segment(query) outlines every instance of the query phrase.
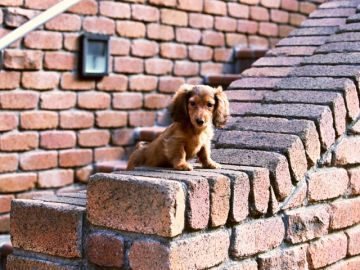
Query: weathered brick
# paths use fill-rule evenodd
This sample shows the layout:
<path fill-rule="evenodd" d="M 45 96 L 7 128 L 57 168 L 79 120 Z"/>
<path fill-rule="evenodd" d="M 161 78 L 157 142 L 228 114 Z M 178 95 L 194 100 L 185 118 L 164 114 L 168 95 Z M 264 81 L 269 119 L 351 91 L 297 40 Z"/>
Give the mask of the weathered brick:
<path fill-rule="evenodd" d="M 23 91 L 19 92 L 8 92 L 0 94 L 0 105 L 2 109 L 17 109 L 21 110 L 28 109 L 33 109 L 37 106 L 39 98 L 39 94 L 35 92 L 29 91 Z"/>
<path fill-rule="evenodd" d="M 125 112 L 119 112 L 105 111 L 103 112 L 97 112 L 96 115 L 96 125 L 99 127 L 106 128 L 117 127 L 121 127 L 126 126 L 127 122 L 127 113 Z M 115 103 L 115 99 L 114 97 L 114 101 Z"/>
<path fill-rule="evenodd" d="M 39 172 L 38 180 L 38 184 L 40 188 L 49 188 L 60 187 L 68 185 L 73 183 L 74 181 L 74 174 L 73 170 L 48 170 L 50 171 L 45 171 Z"/>
<path fill-rule="evenodd" d="M 15 198 L 14 195 L 0 195 L 0 213 L 5 213 L 10 212 L 11 206 L 11 201 Z"/>
<path fill-rule="evenodd" d="M 145 62 L 145 70 L 147 74 L 161 75 L 170 74 L 173 68 L 173 62 L 169 60 L 156 58 L 151 58 L 153 59 L 147 59 Z"/>
<path fill-rule="evenodd" d="M 259 34 L 260 34 L 264 36 L 274 37 L 278 36 L 278 28 L 277 24 L 273 23 L 265 22 L 260 22 L 259 25 Z"/>
<path fill-rule="evenodd" d="M 162 43 L 160 49 L 160 55 L 165 58 L 176 59 L 183 59 L 187 57 L 187 48 L 186 46 L 182 44 L 170 43 Z"/>
<path fill-rule="evenodd" d="M 54 110 L 69 109 L 75 107 L 76 101 L 76 94 L 74 93 L 68 92 L 52 91 L 50 92 L 46 92 L 41 94 L 40 101 L 41 99 L 40 107 L 43 109 L 50 109 Z"/>
<path fill-rule="evenodd" d="M 83 24 L 83 29 L 88 32 L 96 33 L 100 34 L 113 35 L 115 32 L 115 24 L 114 20 L 108 18 L 102 17 L 85 17 L 82 24 Z"/>
<path fill-rule="evenodd" d="M 44 66 L 46 69 L 53 70 L 72 70 L 76 69 L 76 63 L 77 60 L 75 55 L 71 53 L 57 52 L 47 52 L 46 54 L 45 52 L 44 62 Z"/>
<path fill-rule="evenodd" d="M 275 218 L 271 218 L 249 222 L 234 227 L 234 241 L 232 244 L 231 251 L 232 255 L 238 258 L 255 254 L 259 252 L 265 251 L 273 248 L 278 246 L 282 243 L 285 234 L 285 230 L 284 225 L 281 219 L 277 217 Z"/>
<path fill-rule="evenodd" d="M 22 128 L 27 129 L 33 130 L 34 129 L 50 129 L 55 128 L 58 126 L 59 118 L 58 120 L 58 115 L 56 112 L 42 111 L 31 111 L 29 112 L 25 112 L 21 113 L 20 118 L 20 123 Z"/>
<path fill-rule="evenodd" d="M 156 116 L 154 112 L 148 111 L 132 111 L 130 112 L 129 113 L 129 125 L 133 127 L 137 127 L 152 126 L 155 124 L 155 120 Z"/>
<path fill-rule="evenodd" d="M 142 107 L 143 103 L 143 97 L 141 93 L 131 93 L 125 92 L 127 93 L 117 93 L 113 95 L 112 106 L 116 109 L 138 109 Z"/>
<path fill-rule="evenodd" d="M 216 17 L 215 20 L 215 29 L 221 31 L 231 32 L 235 32 L 237 27 L 237 21 L 234 19 L 226 17 Z"/>
<path fill-rule="evenodd" d="M 222 2 L 224 1 L 210 0 L 205 0 L 204 4 L 204 12 L 210 14 L 223 16 L 227 14 L 227 8 L 226 3 Z"/>
<path fill-rule="evenodd" d="M 355 227 L 349 229 L 344 232 L 346 233 L 348 240 L 348 250 L 347 254 L 352 256 L 360 254 L 360 228 L 359 226 L 355 226 Z"/>
<path fill-rule="evenodd" d="M 331 204 L 331 217 L 330 228 L 335 229 L 345 228 L 353 225 L 358 223 L 360 220 L 360 212 L 359 210 L 360 206 L 360 202 L 359 198 L 352 198 L 354 199 L 350 199 L 338 201 Z"/>
<path fill-rule="evenodd" d="M 158 78 L 154 76 L 142 75 L 137 75 L 130 77 L 130 89 L 134 91 L 152 91 L 156 89 L 157 88 Z"/>
<path fill-rule="evenodd" d="M 259 256 L 259 270 L 282 269 L 292 269 L 294 270 L 307 269 L 308 265 L 306 257 L 307 249 L 307 245 L 301 245 L 297 246 L 284 249 L 277 249 Z"/>
<path fill-rule="evenodd" d="M 34 132 L 23 132 L 19 133 L 17 132 L 13 132 L 15 133 L 11 133 L 3 134 L 0 138 L 0 147 L 2 151 L 24 151 L 33 149 L 37 147 L 39 139 L 38 138 L 38 133 Z"/>
<path fill-rule="evenodd" d="M 24 50 L 12 49 L 8 49 L 4 51 L 4 65 L 7 69 L 26 70 L 37 70 L 41 69 L 42 65 L 42 62 L 43 52 L 35 50 Z"/>
<path fill-rule="evenodd" d="M 360 137 L 349 137 L 343 138 L 340 142 L 336 147 L 334 151 L 335 157 L 335 163 L 339 165 L 355 164 L 360 162 L 359 158 L 360 158 L 359 148 L 360 142 Z"/>
<path fill-rule="evenodd" d="M 69 33 L 65 33 L 64 36 L 64 49 L 68 50 L 69 51 L 78 51 L 80 47 L 80 38 L 79 34 Z"/>
<path fill-rule="evenodd" d="M 0 215 L 0 232 L 3 233 L 8 233 L 10 229 L 10 214 L 3 214 L 5 215 Z"/>
<path fill-rule="evenodd" d="M 177 91 L 182 84 L 184 84 L 185 80 L 183 78 L 179 77 L 170 77 L 164 76 L 160 78 L 159 85 L 159 91 L 165 93 L 173 93 Z"/>
<path fill-rule="evenodd" d="M 167 95 L 157 94 L 147 94 L 149 95 L 145 95 L 144 102 L 144 104 L 145 108 L 152 109 L 160 109 L 165 108 L 170 104 L 171 98 L 171 97 Z"/>
<path fill-rule="evenodd" d="M 250 11 L 249 6 L 241 4 L 230 2 L 228 4 L 227 2 L 228 8 L 228 12 L 230 16 L 237 18 L 241 18 L 248 19 L 249 17 Z"/>
<path fill-rule="evenodd" d="M 94 153 L 95 159 L 96 162 L 101 161 L 106 161 L 119 160 L 123 158 L 125 154 L 125 152 L 124 148 L 120 147 L 105 147 L 103 148 L 96 148 Z"/>
<path fill-rule="evenodd" d="M 19 192 L 29 190 L 35 187 L 35 184 L 37 180 L 37 175 L 34 173 L 17 173 L 15 174 L 2 174 L 0 177 L 0 192 L 4 193 L 8 193 Z"/>
<path fill-rule="evenodd" d="M 177 28 L 176 31 L 176 39 L 179 43 L 183 43 L 198 44 L 201 39 L 201 33 L 200 31 L 196 29 L 184 28 Z"/>
<path fill-rule="evenodd" d="M 58 162 L 57 161 L 58 156 L 56 151 L 31 151 L 33 152 L 28 152 L 20 155 L 20 168 L 25 171 L 33 170 L 37 170 L 48 169 L 56 167 Z"/>
<path fill-rule="evenodd" d="M 326 268 L 326 270 L 355 270 L 359 269 L 360 265 L 360 261 L 358 257 L 354 257 L 346 260 L 343 260 L 332 265 Z"/>
<path fill-rule="evenodd" d="M 68 265 L 68 262 L 64 261 L 56 261 L 56 262 L 44 260 L 42 259 L 40 260 L 32 258 L 11 255 L 7 257 L 7 269 L 12 270 L 35 269 L 64 270 L 74 270 L 78 269 L 79 265 Z"/>
<path fill-rule="evenodd" d="M 43 72 L 39 71 L 41 72 L 23 72 L 22 77 L 22 85 L 24 88 L 40 90 L 49 90 L 54 88 L 58 86 L 59 80 L 59 74 L 54 72 Z"/>
<path fill-rule="evenodd" d="M 100 2 L 99 10 L 100 14 L 109 17 L 119 19 L 129 19 L 131 15 L 130 5 L 126 3 L 122 3 L 109 1 L 104 1 Z"/>
<path fill-rule="evenodd" d="M 147 35 L 149 39 L 159 40 L 168 41 L 173 40 L 175 36 L 173 27 L 154 23 L 151 23 L 147 25 Z"/>
<path fill-rule="evenodd" d="M 82 251 L 82 240 L 81 242 L 84 208 L 82 207 L 65 204 L 45 202 L 34 200 L 17 200 L 12 203 L 11 226 L 12 243 L 14 247 L 67 258 L 76 258 L 81 257 Z M 42 233 L 36 233 L 40 231 Z"/>
<path fill-rule="evenodd" d="M 203 5 L 204 1 L 202 0 L 195 0 L 197 1 L 189 0 L 179 0 L 178 3 L 177 7 L 180 9 L 190 11 L 195 11 L 199 12 L 203 10 Z"/>
<path fill-rule="evenodd" d="M 107 130 L 86 130 L 84 131 L 80 131 L 78 135 L 78 142 L 80 146 L 85 147 L 94 147 L 103 146 L 109 143 L 110 135 Z"/>
<path fill-rule="evenodd" d="M 270 18 L 268 10 L 266 8 L 257 6 L 251 6 L 250 9 L 250 19 L 257 21 L 269 21 L 269 17 Z"/>
<path fill-rule="evenodd" d="M 102 91 L 125 91 L 127 88 L 128 79 L 126 76 L 122 75 L 110 75 L 112 76 L 107 76 L 105 77 L 97 83 L 97 88 Z"/>
<path fill-rule="evenodd" d="M 310 267 L 317 268 L 323 267 L 330 264 L 335 262 L 345 257 L 346 257 L 347 247 L 347 239 L 345 233 L 338 233 L 322 237 L 322 238 L 314 242 L 310 243 L 308 250 Z"/>
<path fill-rule="evenodd" d="M 4 15 L 3 17 L 4 21 L 4 25 L 5 25 L 10 28 L 16 28 L 25 23 L 31 19 L 36 16 L 37 12 L 33 10 L 24 9 L 18 8 L 8 8 L 4 9 Z"/>
<path fill-rule="evenodd" d="M 131 51 L 134 56 L 147 57 L 151 57 L 156 55 L 159 51 L 159 46 L 156 42 L 144 40 L 135 40 L 131 46 Z"/>
<path fill-rule="evenodd" d="M 69 9 L 69 12 L 86 15 L 96 15 L 98 11 L 98 4 L 96 0 L 84 0 L 79 3 L 75 5 Z"/>
<path fill-rule="evenodd" d="M 101 93 L 94 91 L 89 91 L 91 92 L 81 93 L 78 96 L 78 104 L 79 108 L 88 109 L 105 109 L 109 108 L 110 104 L 110 95 L 106 93 Z"/>
<path fill-rule="evenodd" d="M 107 232 L 94 232 L 89 235 L 86 242 L 86 251 L 88 258 L 90 262 L 100 266 L 107 267 L 115 267 L 119 268 L 123 266 L 125 258 L 125 244 L 123 238 L 113 233 Z"/>
<path fill-rule="evenodd" d="M 144 67 L 144 62 L 142 59 L 130 57 L 116 57 L 114 63 L 114 71 L 120 73 L 143 73 Z"/>
<path fill-rule="evenodd" d="M 257 33 L 258 29 L 258 23 L 254 21 L 244 20 L 238 20 L 237 31 L 241 33 L 246 33 L 253 34 Z"/>
<path fill-rule="evenodd" d="M 213 28 L 214 23 L 214 19 L 212 16 L 204 14 L 192 13 L 189 16 L 189 24 L 192 28 L 196 28 L 205 29 Z"/>
<path fill-rule="evenodd" d="M 194 268 L 205 269 L 214 266 L 224 261 L 227 256 L 227 251 L 229 247 L 229 233 L 224 230 L 218 230 L 216 231 L 202 234 L 189 237 L 190 238 L 172 241 L 169 246 L 164 245 L 158 242 L 153 242 L 141 240 L 134 242 L 131 247 L 129 255 L 130 265 L 133 269 L 156 269 L 180 267 L 184 269 L 196 269 Z M 140 254 L 147 254 L 147 256 L 143 256 Z"/>
<path fill-rule="evenodd" d="M 202 44 L 214 47 L 221 47 L 225 45 L 225 37 L 223 33 L 219 32 L 212 31 L 208 30 L 205 30 L 202 34 Z"/>
<path fill-rule="evenodd" d="M 326 205 L 320 205 L 316 206 L 300 208 L 286 212 L 287 232 L 286 240 L 294 244 L 303 242 L 326 235 L 328 233 L 328 229 L 330 220 L 329 207 Z"/>
<path fill-rule="evenodd" d="M 16 171 L 18 167 L 18 155 L 16 154 L 0 154 L 0 171 L 1 173 L 8 172 Z M 0 202 L 1 200 L 1 195 L 0 197 Z M 1 210 L 1 205 L 0 208 Z"/>
<path fill-rule="evenodd" d="M 13 113 L 9 113 L 7 112 L 5 113 L 0 113 L 0 131 L 8 131 L 14 129 L 18 124 L 17 116 Z"/>
<path fill-rule="evenodd" d="M 36 49 L 57 50 L 61 49 L 63 39 L 61 33 L 52 32 L 40 31 L 33 31 L 35 32 L 31 32 L 27 35 L 26 36 L 24 40 L 24 44 L 27 48 Z"/>
<path fill-rule="evenodd" d="M 26 7 L 32 9 L 37 9 L 41 10 L 43 9 L 47 9 L 59 2 L 59 0 L 50 0 L 46 2 L 39 0 L 33 0 L 35 1 L 30 0 L 26 0 L 21 2 L 25 2 L 24 5 Z"/>
<path fill-rule="evenodd" d="M 188 16 L 186 12 L 176 10 L 168 9 L 162 9 L 161 12 L 161 22 L 164 24 L 172 25 L 177 26 L 187 26 L 188 24 Z"/>
<path fill-rule="evenodd" d="M 120 36 L 130 38 L 140 38 L 145 37 L 145 35 L 146 29 L 144 24 L 140 22 L 126 21 L 118 21 L 116 24 L 116 31 Z"/>
<path fill-rule="evenodd" d="M 352 195 L 359 195 L 360 193 L 360 168 L 358 167 L 357 167 L 348 170 L 350 185 L 350 190 Z"/>
<path fill-rule="evenodd" d="M 330 168 L 332 169 L 322 169 L 309 174 L 308 183 L 308 197 L 309 201 L 315 201 L 324 200 L 328 199 L 335 198 L 342 195 L 346 192 L 348 185 L 349 181 L 347 173 L 344 169 Z"/>
<path fill-rule="evenodd" d="M 58 31 L 67 31 L 72 32 L 79 31 L 81 28 L 81 20 L 80 16 L 76 15 L 66 14 L 61 14 L 49 21 L 45 24 L 45 29 L 49 30 Z"/>
<path fill-rule="evenodd" d="M 45 131 L 40 134 L 40 145 L 42 148 L 49 149 L 62 149 L 71 148 L 75 147 L 76 143 L 76 137 L 75 132 L 71 131 Z"/>
<path fill-rule="evenodd" d="M 213 50 L 211 48 L 204 46 L 200 46 L 197 45 L 193 46 L 189 46 L 189 57 L 191 60 L 198 61 L 210 61 L 212 58 L 213 54 Z"/>
<path fill-rule="evenodd" d="M 93 224 L 133 232 L 152 234 L 163 236 L 175 236 L 182 232 L 184 225 L 185 203 L 185 194 L 180 184 L 173 181 L 167 181 L 142 177 L 116 175 L 96 174 L 90 181 L 87 194 L 88 198 L 88 215 L 89 221 Z M 128 206 L 129 202 L 132 206 L 131 211 L 124 211 Z M 118 199 L 114 199 L 113 191 L 114 189 L 119 191 L 115 194 Z M 141 221 L 146 217 L 147 221 L 146 225 Z M 163 209 L 160 211 L 154 211 L 154 209 Z M 176 211 L 173 210 L 176 204 Z"/>
<path fill-rule="evenodd" d="M 136 5 L 132 5 L 132 17 L 133 19 L 147 22 L 155 22 L 159 20 L 160 18 L 160 13 L 158 9 L 157 8 L 145 5 L 135 4 Z"/>
<path fill-rule="evenodd" d="M 71 150 L 64 150 L 60 152 L 59 157 L 59 163 L 60 167 L 75 167 L 80 166 L 87 165 L 92 162 L 93 157 L 92 156 L 92 151 L 88 149 L 75 149 Z"/>
<path fill-rule="evenodd" d="M 69 73 L 63 73 L 61 79 L 61 88 L 67 90 L 90 90 L 95 88 L 95 83 L 94 81 L 84 80 L 80 80 L 75 74 Z"/>
<path fill-rule="evenodd" d="M 192 62 L 188 61 L 176 61 L 175 63 L 174 70 L 174 74 L 178 76 L 194 76 L 198 74 L 199 72 L 199 64 L 197 63 Z"/>
<path fill-rule="evenodd" d="M 15 89 L 19 87 L 20 83 L 20 73 L 16 72 L 6 72 L 2 71 L 1 73 L 0 71 L 0 89 Z"/>

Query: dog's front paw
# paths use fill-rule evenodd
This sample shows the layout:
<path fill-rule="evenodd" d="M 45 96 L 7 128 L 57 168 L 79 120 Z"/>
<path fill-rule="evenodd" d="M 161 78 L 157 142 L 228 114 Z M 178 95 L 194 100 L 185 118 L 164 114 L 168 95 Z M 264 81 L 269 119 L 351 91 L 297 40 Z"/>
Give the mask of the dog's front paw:
<path fill-rule="evenodd" d="M 209 161 L 204 164 L 203 163 L 203 168 L 212 169 L 220 169 L 221 167 L 221 165 L 220 164 L 216 162 L 211 160 L 212 161 Z"/>
<path fill-rule="evenodd" d="M 176 164 L 175 169 L 185 171 L 191 171 L 193 170 L 193 166 L 191 164 L 187 163 L 181 163 L 177 165 Z"/>

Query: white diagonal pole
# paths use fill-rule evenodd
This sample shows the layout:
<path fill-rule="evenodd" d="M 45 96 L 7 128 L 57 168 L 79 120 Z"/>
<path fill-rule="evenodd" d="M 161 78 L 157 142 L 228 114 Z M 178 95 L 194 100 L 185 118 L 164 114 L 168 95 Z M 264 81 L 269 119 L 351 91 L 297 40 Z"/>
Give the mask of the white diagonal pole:
<path fill-rule="evenodd" d="M 2 38 L 0 40 L 0 51 L 2 50 L 17 40 L 23 37 L 31 31 L 44 24 L 58 15 L 62 13 L 74 5 L 82 1 L 83 0 L 63 0 L 40 14 L 11 32 Z"/>

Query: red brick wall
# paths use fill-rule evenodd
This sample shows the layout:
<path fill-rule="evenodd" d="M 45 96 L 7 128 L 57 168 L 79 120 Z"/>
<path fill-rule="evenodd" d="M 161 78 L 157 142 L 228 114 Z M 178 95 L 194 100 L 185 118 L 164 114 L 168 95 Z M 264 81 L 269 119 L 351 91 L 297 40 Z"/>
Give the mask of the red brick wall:
<path fill-rule="evenodd" d="M 9 198 L 31 197 L 35 194 L 53 193 L 57 189 L 77 181 L 86 181 L 91 169 L 92 163 L 110 159 L 121 159 L 125 155 L 126 147 L 133 144 L 134 127 L 162 124 L 164 115 L 160 110 L 166 107 L 173 92 L 184 82 L 200 83 L 203 75 L 223 72 L 232 62 L 232 51 L 234 47 L 269 47 L 301 23 L 321 0 L 314 1 L 276 0 L 206 1 L 167 0 L 105 1 L 86 0 L 14 44 L 4 52 L 4 67 L 0 75 L 0 200 L 4 206 L 0 210 L 0 233 L 8 230 Z M 84 31 L 111 35 L 110 75 L 100 80 L 79 80 L 76 76 L 78 44 L 78 36 Z M 22 0 L 0 0 L 0 37 L 59 1 Z"/>

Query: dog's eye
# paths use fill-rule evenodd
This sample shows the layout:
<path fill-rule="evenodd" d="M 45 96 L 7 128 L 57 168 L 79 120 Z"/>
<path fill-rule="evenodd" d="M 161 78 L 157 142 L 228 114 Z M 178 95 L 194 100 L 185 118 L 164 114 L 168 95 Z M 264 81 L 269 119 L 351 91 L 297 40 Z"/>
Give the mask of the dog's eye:
<path fill-rule="evenodd" d="M 208 104 L 207 102 L 207 107 L 210 108 L 214 107 L 213 106 L 213 104 L 209 102 Z"/>
<path fill-rule="evenodd" d="M 194 101 L 190 101 L 190 105 L 193 107 L 197 105 L 196 104 Z"/>

